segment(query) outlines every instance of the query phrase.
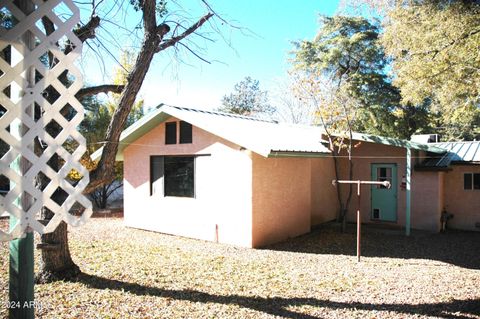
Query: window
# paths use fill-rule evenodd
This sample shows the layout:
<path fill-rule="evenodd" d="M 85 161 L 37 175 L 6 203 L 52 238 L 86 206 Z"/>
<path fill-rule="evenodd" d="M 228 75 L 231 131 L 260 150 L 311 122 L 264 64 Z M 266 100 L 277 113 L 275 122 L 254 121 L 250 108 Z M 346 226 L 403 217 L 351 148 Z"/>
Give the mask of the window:
<path fill-rule="evenodd" d="M 392 183 L 392 168 L 388 167 L 378 167 L 377 170 L 377 181 L 381 182 L 386 181 L 390 182 L 391 185 Z M 377 185 L 376 187 L 379 189 L 386 189 L 387 187 L 383 185 Z"/>
<path fill-rule="evenodd" d="M 165 187 L 164 194 L 165 196 L 188 197 L 194 197 L 194 157 L 165 157 L 164 164 L 164 169 L 165 179 L 164 183 Z"/>
<path fill-rule="evenodd" d="M 192 125 L 189 123 L 182 121 L 180 121 L 180 144 L 183 144 L 192 143 Z"/>
<path fill-rule="evenodd" d="M 464 190 L 470 190 L 474 189 L 476 190 L 480 190 L 480 173 L 465 173 L 464 176 Z"/>
<path fill-rule="evenodd" d="M 157 194 L 161 194 L 161 196 L 186 197 L 194 198 L 195 192 L 195 176 L 194 172 L 195 168 L 195 158 L 192 156 L 152 156 L 150 160 L 151 168 L 151 180 L 150 187 L 151 195 Z"/>
<path fill-rule="evenodd" d="M 185 144 L 192 143 L 192 125 L 184 121 L 180 121 L 179 130 L 179 144 Z M 165 125 L 165 144 L 177 144 L 177 122 L 166 122 Z"/>
<path fill-rule="evenodd" d="M 165 124 L 165 144 L 176 144 L 177 138 L 177 127 L 176 122 L 168 122 L 166 123 Z"/>
<path fill-rule="evenodd" d="M 151 156 L 150 159 L 150 195 L 159 194 L 163 194 L 163 188 L 164 166 L 164 156 Z"/>

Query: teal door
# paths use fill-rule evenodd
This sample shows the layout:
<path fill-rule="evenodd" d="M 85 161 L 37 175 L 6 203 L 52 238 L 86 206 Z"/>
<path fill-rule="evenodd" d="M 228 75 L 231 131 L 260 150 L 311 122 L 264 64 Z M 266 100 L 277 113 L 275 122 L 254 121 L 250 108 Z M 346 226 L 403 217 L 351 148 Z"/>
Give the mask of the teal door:
<path fill-rule="evenodd" d="M 375 220 L 388 221 L 395 222 L 397 219 L 397 169 L 396 164 L 372 164 L 371 169 L 373 181 L 389 181 L 391 185 L 390 189 L 380 185 L 372 185 L 371 194 L 371 218 Z"/>

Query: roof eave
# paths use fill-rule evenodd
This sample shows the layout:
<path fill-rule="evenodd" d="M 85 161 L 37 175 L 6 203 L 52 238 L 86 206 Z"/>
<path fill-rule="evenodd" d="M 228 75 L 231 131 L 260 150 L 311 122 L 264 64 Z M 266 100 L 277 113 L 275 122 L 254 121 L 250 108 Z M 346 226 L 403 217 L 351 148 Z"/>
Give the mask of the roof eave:
<path fill-rule="evenodd" d="M 480 163 L 480 162 L 476 161 L 452 161 L 451 164 L 454 165 L 459 165 L 470 166 L 479 165 Z"/>
<path fill-rule="evenodd" d="M 319 158 L 328 156 L 331 153 L 319 152 L 308 152 L 288 151 L 274 151 L 272 150 L 268 155 L 269 158 Z"/>
<path fill-rule="evenodd" d="M 359 133 L 353 133 L 352 136 L 353 139 L 363 141 L 393 146 L 412 149 L 435 153 L 442 154 L 446 152 L 446 150 L 432 145 L 425 144 L 393 138 L 390 138 Z"/>
<path fill-rule="evenodd" d="M 415 171 L 430 172 L 449 171 L 453 170 L 452 169 L 452 168 L 444 166 L 429 166 L 417 165 L 414 167 Z"/>
<path fill-rule="evenodd" d="M 172 116 L 162 111 L 162 107 L 153 111 L 142 118 L 124 130 L 121 134 L 119 140 L 118 148 L 116 156 L 116 161 L 123 161 L 123 152 L 126 147 L 157 126 L 160 123 Z M 99 160 L 102 154 L 104 147 L 101 147 L 90 156 L 93 161 Z"/>

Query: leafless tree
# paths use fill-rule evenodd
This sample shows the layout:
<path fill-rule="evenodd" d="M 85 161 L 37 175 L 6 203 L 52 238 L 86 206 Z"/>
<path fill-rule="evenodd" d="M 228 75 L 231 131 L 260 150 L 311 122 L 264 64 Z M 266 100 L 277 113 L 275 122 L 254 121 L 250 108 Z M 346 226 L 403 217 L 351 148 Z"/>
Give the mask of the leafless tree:
<path fill-rule="evenodd" d="M 185 51 L 204 62 L 210 62 L 202 56 L 206 47 L 198 44 L 195 40 L 200 40 L 206 43 L 213 41 L 209 36 L 213 34 L 221 34 L 220 27 L 237 28 L 217 14 L 205 0 L 199 0 L 204 13 L 196 17 L 189 14 L 189 8 L 183 7 L 180 0 L 168 2 L 176 7 L 170 11 L 166 5 L 166 1 L 144 0 L 116 1 L 92 0 L 78 3 L 82 9 L 81 13 L 89 12 L 87 21 L 82 23 L 74 32 L 89 50 L 90 58 L 95 57 L 102 66 L 104 55 L 115 59 L 115 55 L 110 49 L 116 46 L 120 48 L 124 42 L 139 43 L 138 52 L 134 66 L 128 76 L 128 80 L 125 86 L 119 86 L 104 84 L 83 89 L 76 96 L 80 98 L 104 92 L 122 93 L 107 130 L 102 156 L 96 168 L 90 175 L 90 183 L 84 192 L 89 193 L 101 186 L 115 179 L 114 163 L 118 147 L 119 137 L 154 57 L 170 48 L 176 58 Z M 80 271 L 71 258 L 68 244 L 67 225 L 63 222 L 55 232 L 42 236 L 39 246 L 42 250 L 42 261 L 40 270 L 37 276 L 37 281 L 46 281 L 56 278 L 74 275 Z M 54 25 L 48 19 L 44 19 L 43 24 L 47 34 L 54 31 Z M 132 15 L 138 18 L 138 24 L 132 28 L 125 27 Z M 130 40 L 119 40 L 117 32 L 123 32 Z M 67 41 L 63 50 L 67 55 L 72 49 Z M 198 32 L 206 24 L 209 32 Z M 52 217 L 51 212 L 45 212 L 45 220 Z M 50 57 L 50 63 L 54 63 L 54 57 Z"/>

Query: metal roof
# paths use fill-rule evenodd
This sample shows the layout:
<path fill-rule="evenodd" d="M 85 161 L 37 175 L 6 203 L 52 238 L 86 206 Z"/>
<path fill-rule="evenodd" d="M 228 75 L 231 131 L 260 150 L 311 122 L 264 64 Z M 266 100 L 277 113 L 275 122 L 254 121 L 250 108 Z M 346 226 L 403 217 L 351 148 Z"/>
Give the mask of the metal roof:
<path fill-rule="evenodd" d="M 311 156 L 322 156 L 331 152 L 321 142 L 322 132 L 319 127 L 280 124 L 276 122 L 231 114 L 173 106 L 163 105 L 148 114 L 121 133 L 116 160 L 123 160 L 123 150 L 130 144 L 161 123 L 172 117 L 185 121 L 197 127 L 259 154 L 265 157 L 272 156 L 287 156 L 294 153 L 300 153 Z M 103 147 L 90 156 L 94 160 L 99 160 Z"/>
<path fill-rule="evenodd" d="M 352 137 L 354 140 L 363 141 L 393 146 L 418 150 L 440 154 L 445 153 L 445 149 L 442 148 L 433 143 L 421 143 L 410 141 L 393 138 L 379 136 L 360 133 L 352 133 Z"/>
<path fill-rule="evenodd" d="M 280 124 L 275 121 L 265 120 L 232 114 L 181 107 L 162 105 L 142 118 L 121 133 L 116 160 L 123 160 L 123 150 L 142 136 L 160 124 L 172 117 L 185 121 L 195 126 L 265 157 L 304 156 L 317 157 L 332 153 L 322 142 L 322 127 L 285 124 Z M 353 133 L 352 139 L 380 144 L 426 151 L 443 155 L 446 151 L 443 145 L 432 143 L 427 144 L 359 133 Z M 100 148 L 90 157 L 94 160 L 98 160 L 104 148 Z"/>
<path fill-rule="evenodd" d="M 435 146 L 443 149 L 447 152 L 443 155 L 438 157 L 433 157 L 428 159 L 421 164 L 422 167 L 430 167 L 445 168 L 449 166 L 454 163 L 458 164 L 465 163 L 480 163 L 480 141 L 470 141 L 466 142 L 453 142 L 431 143 Z"/>

